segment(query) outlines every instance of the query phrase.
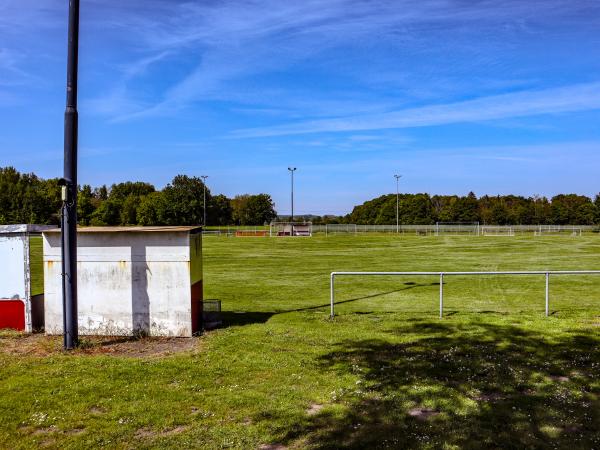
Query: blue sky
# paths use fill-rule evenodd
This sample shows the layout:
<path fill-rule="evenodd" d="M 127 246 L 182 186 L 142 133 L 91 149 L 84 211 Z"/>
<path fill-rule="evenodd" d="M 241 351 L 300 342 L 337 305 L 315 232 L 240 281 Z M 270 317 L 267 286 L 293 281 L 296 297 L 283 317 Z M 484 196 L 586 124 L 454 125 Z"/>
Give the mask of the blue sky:
<path fill-rule="evenodd" d="M 280 213 L 289 213 L 289 165 L 296 165 L 296 213 L 346 213 L 356 204 L 395 189 L 394 173 L 402 174 L 402 192 L 455 193 L 545 195 L 568 192 L 592 195 L 600 191 L 600 2 L 595 0 L 485 0 L 355 1 L 343 0 L 265 1 L 81 0 L 80 87 L 80 182 L 95 185 L 130 180 L 147 180 L 162 188 L 175 174 L 208 175 L 212 192 L 228 194 L 270 192 Z M 61 176 L 65 80 L 67 0 L 0 0 L 0 166 L 9 165 L 47 177 Z"/>

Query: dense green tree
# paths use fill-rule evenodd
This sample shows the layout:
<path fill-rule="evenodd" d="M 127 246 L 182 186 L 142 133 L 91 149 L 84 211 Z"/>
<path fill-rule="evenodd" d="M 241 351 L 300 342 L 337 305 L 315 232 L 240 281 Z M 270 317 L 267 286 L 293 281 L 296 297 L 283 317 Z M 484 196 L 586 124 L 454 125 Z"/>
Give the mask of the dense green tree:
<path fill-rule="evenodd" d="M 250 195 L 246 194 L 237 196 L 231 201 L 233 219 L 236 224 L 243 225 L 261 225 L 269 223 L 278 216 L 274 208 L 274 203 L 269 194 Z"/>
<path fill-rule="evenodd" d="M 208 205 L 208 214 L 207 225 L 228 225 L 233 223 L 233 210 L 231 200 L 222 194 L 211 197 L 210 202 L 207 201 Z"/>
<path fill-rule="evenodd" d="M 199 225 L 203 223 L 203 217 L 204 213 L 203 202 L 204 185 L 202 180 L 197 177 L 190 177 L 186 175 L 177 175 L 170 184 L 163 189 L 164 202 L 162 202 L 163 209 L 161 210 L 159 215 L 166 225 Z M 209 204 L 211 195 L 207 187 L 206 192 L 207 205 Z"/>
<path fill-rule="evenodd" d="M 161 225 L 165 224 L 163 223 L 161 216 L 165 209 L 163 205 L 164 199 L 162 192 L 153 192 L 141 198 L 141 200 L 136 212 L 137 216 L 137 223 L 144 226 Z"/>
<path fill-rule="evenodd" d="M 137 210 L 141 202 L 141 197 L 136 195 L 130 194 L 123 201 L 120 208 L 120 225 L 133 225 L 137 224 Z"/>
<path fill-rule="evenodd" d="M 464 197 L 452 195 L 400 194 L 398 207 L 401 224 L 431 224 L 437 222 L 476 222 L 492 225 L 497 224 L 600 224 L 600 194 L 593 199 L 575 194 L 558 195 L 550 200 L 536 195 L 529 198 L 514 195 L 477 197 L 472 192 Z M 84 184 L 78 194 L 78 216 L 80 225 L 166 225 L 201 224 L 204 216 L 203 194 L 205 186 L 200 178 L 178 175 L 161 191 L 156 191 L 153 185 L 145 182 L 126 182 L 113 184 L 109 190 L 105 185 L 95 188 Z M 43 180 L 34 174 L 19 173 L 14 167 L 0 167 L 0 223 L 27 223 L 58 224 L 60 220 L 61 189 L 56 178 Z M 273 201 L 267 194 L 237 196 L 231 200 L 223 195 L 212 196 L 208 187 L 206 191 L 208 223 L 216 225 L 240 224 L 257 225 L 271 221 L 275 216 Z M 396 194 L 386 194 L 357 205 L 348 216 L 304 216 L 298 219 L 322 223 L 392 224 L 396 222 Z"/>
<path fill-rule="evenodd" d="M 458 202 L 459 198 L 458 196 L 433 196 L 432 203 L 436 212 L 436 217 L 435 215 L 436 222 L 444 222 L 448 223 L 457 222 L 458 219 L 456 215 L 457 211 L 455 204 Z"/>
<path fill-rule="evenodd" d="M 477 198 L 473 192 L 471 192 L 465 197 L 461 197 L 457 199 L 452 206 L 453 210 L 453 215 L 454 221 L 459 222 L 479 222 L 479 207 Z"/>
<path fill-rule="evenodd" d="M 98 188 L 94 188 L 94 195 L 97 199 L 102 200 L 107 200 L 108 198 L 108 190 L 106 185 L 103 185 Z"/>
<path fill-rule="evenodd" d="M 233 224 L 244 225 L 248 220 L 246 216 L 247 207 L 247 203 L 250 196 L 251 195 L 245 194 L 235 196 L 231 201 L 232 211 Z"/>
<path fill-rule="evenodd" d="M 120 224 L 120 215 L 121 211 L 120 204 L 113 200 L 109 199 L 102 202 L 99 206 L 94 212 L 91 216 L 90 221 L 90 225 L 99 226 L 105 226 L 109 225 L 112 226 Z"/>
<path fill-rule="evenodd" d="M 58 223 L 60 207 L 60 190 L 56 179 L 44 180 L 39 178 L 34 174 L 22 174 L 12 167 L 0 168 L 0 222 L 5 223 L 30 223 L 53 224 Z"/>
<path fill-rule="evenodd" d="M 594 223 L 595 217 L 595 208 L 590 198 L 573 194 L 564 195 L 562 194 L 552 198 L 551 205 L 551 217 L 552 223 L 560 225 L 575 224 L 586 225 Z"/>
<path fill-rule="evenodd" d="M 249 219 L 248 225 L 255 225 L 268 224 L 278 216 L 274 208 L 274 203 L 270 195 L 266 194 L 259 194 L 250 196 L 250 197 L 247 203 L 247 210 L 248 208 L 247 216 Z"/>
<path fill-rule="evenodd" d="M 78 220 L 79 224 L 84 225 L 90 225 L 92 215 L 96 208 L 96 204 L 95 206 L 96 199 L 92 191 L 91 186 L 86 184 L 78 191 L 77 212 Z"/>
<path fill-rule="evenodd" d="M 155 188 L 152 184 L 144 182 L 126 182 L 122 183 L 114 184 L 111 187 L 109 197 L 114 200 L 119 200 L 124 201 L 127 197 L 131 196 L 138 197 L 142 196 L 147 195 L 155 191 Z"/>

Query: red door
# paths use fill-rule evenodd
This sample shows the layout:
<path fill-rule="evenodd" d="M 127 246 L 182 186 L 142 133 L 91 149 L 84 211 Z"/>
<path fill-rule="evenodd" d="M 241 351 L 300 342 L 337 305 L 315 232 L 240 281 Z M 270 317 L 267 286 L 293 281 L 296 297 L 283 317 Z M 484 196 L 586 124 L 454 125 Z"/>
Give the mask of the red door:
<path fill-rule="evenodd" d="M 8 300 L 0 299 L 0 328 L 9 328 L 19 330 L 25 330 L 25 304 L 20 300 Z"/>

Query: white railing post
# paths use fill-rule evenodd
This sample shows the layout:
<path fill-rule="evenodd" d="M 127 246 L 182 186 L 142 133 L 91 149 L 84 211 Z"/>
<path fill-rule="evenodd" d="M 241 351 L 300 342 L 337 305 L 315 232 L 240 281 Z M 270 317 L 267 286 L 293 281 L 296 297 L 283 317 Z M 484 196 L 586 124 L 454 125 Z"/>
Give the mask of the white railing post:
<path fill-rule="evenodd" d="M 440 305 L 439 318 L 442 319 L 443 317 L 443 305 L 444 295 L 443 291 L 444 279 L 444 275 L 442 272 L 440 275 Z"/>
<path fill-rule="evenodd" d="M 334 288 L 335 274 L 331 272 L 330 283 L 330 318 L 334 318 Z"/>
<path fill-rule="evenodd" d="M 546 271 L 545 278 L 546 283 L 545 290 L 545 316 L 548 317 L 549 315 L 549 282 L 550 274 Z"/>

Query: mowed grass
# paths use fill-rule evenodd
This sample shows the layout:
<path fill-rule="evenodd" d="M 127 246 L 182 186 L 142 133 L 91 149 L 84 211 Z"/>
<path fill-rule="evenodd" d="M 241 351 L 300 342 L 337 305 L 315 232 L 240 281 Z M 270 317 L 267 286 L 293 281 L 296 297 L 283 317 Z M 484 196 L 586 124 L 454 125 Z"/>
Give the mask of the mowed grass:
<path fill-rule="evenodd" d="M 31 236 L 29 241 L 30 247 L 30 265 L 31 287 L 31 296 L 42 294 L 44 291 L 43 255 L 43 242 L 41 236 Z"/>
<path fill-rule="evenodd" d="M 446 280 L 446 316 L 438 320 L 438 278 L 347 278 L 337 281 L 338 317 L 329 320 L 329 273 L 334 270 L 434 271 L 471 270 L 600 269 L 600 237 L 436 237 L 348 236 L 301 238 L 230 238 L 210 236 L 204 239 L 206 297 L 222 299 L 226 327 L 201 336 L 194 350 L 167 356 L 141 357 L 89 354 L 82 350 L 69 355 L 55 350 L 57 341 L 42 342 L 43 351 L 22 355 L 0 351 L 0 448 L 74 448 L 103 446 L 125 448 L 257 448 L 267 444 L 301 448 L 600 448 L 600 277 L 582 276 L 552 279 L 551 317 L 544 317 L 544 277 L 452 278 Z M 2 333 L 0 346 L 18 345 L 21 334 Z"/>

